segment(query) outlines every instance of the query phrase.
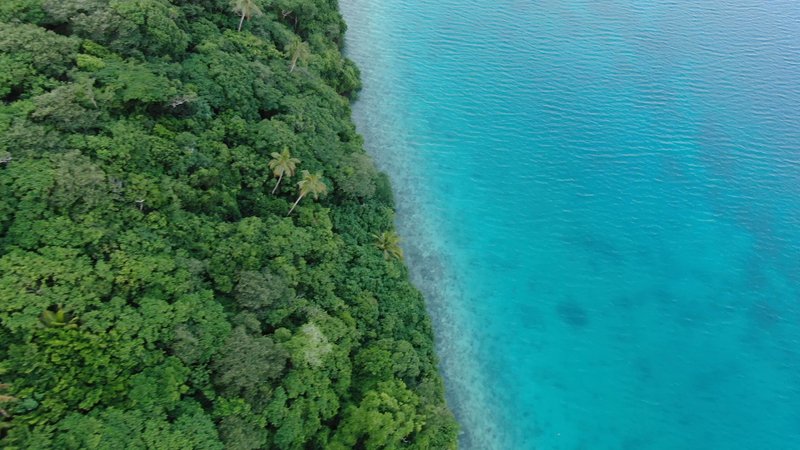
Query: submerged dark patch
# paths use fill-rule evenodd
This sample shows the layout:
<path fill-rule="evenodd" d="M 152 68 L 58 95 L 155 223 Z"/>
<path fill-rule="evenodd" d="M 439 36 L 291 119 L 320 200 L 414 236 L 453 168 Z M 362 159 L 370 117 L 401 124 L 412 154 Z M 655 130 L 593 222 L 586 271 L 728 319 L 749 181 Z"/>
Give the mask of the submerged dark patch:
<path fill-rule="evenodd" d="M 586 311 L 584 308 L 572 301 L 565 301 L 557 304 L 557 312 L 562 321 L 571 326 L 577 328 L 584 328 L 588 323 L 588 319 Z"/>

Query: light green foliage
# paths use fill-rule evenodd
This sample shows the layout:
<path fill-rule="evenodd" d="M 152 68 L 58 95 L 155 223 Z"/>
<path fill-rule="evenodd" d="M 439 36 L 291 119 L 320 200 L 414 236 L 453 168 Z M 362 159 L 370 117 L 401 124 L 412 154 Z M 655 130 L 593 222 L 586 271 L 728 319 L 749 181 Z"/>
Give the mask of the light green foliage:
<path fill-rule="evenodd" d="M 374 235 L 376 240 L 375 245 L 383 254 L 384 258 L 388 260 L 393 258 L 398 259 L 402 259 L 403 255 L 402 249 L 399 245 L 400 241 L 399 236 L 393 231 L 386 231 L 382 233 Z"/>
<path fill-rule="evenodd" d="M 315 173 L 313 174 L 306 170 L 302 170 L 302 179 L 297 183 L 298 189 L 298 197 L 290 209 L 287 215 L 290 215 L 291 213 L 303 198 L 309 194 L 316 200 L 327 194 L 327 186 L 324 182 L 322 172 Z"/>
<path fill-rule="evenodd" d="M 286 52 L 290 60 L 290 67 L 289 72 L 293 72 L 299 63 L 304 64 L 311 54 L 311 52 L 308 43 L 304 42 L 297 38 L 294 38 L 286 47 Z"/>
<path fill-rule="evenodd" d="M 174 83 L 162 76 L 156 74 L 147 66 L 139 64 L 129 64 L 111 63 L 108 68 L 100 73 L 106 81 L 107 91 L 115 94 L 117 99 L 125 103 L 135 101 L 146 103 L 165 103 L 175 98 L 178 93 Z"/>
<path fill-rule="evenodd" d="M 295 174 L 297 164 L 299 164 L 300 160 L 292 157 L 288 149 L 284 148 L 280 153 L 276 152 L 273 152 L 269 155 L 273 158 L 269 162 L 269 168 L 273 171 L 273 175 L 278 178 L 274 187 L 271 193 L 274 194 L 284 176 L 290 177 Z"/>
<path fill-rule="evenodd" d="M 344 25 L 333 1 L 281 0 L 233 3 L 227 0 L 2 0 L 0 8 L 0 447 L 12 449 L 454 449 L 458 429 L 444 401 L 422 296 L 408 283 L 393 230 L 392 196 L 386 177 L 375 170 L 350 119 L 349 98 L 359 86 L 357 68 L 340 54 Z M 248 24 L 243 32 L 235 31 L 246 3 Z"/>
<path fill-rule="evenodd" d="M 362 373 L 364 379 L 387 380 L 395 377 L 406 380 L 412 380 L 420 374 L 421 362 L 419 356 L 409 342 L 401 340 L 381 339 L 358 353 L 355 359 L 356 366 Z"/>
<path fill-rule="evenodd" d="M 421 430 L 424 418 L 416 413 L 417 397 L 400 381 L 380 382 L 375 390 L 368 391 L 357 407 L 353 405 L 347 407 L 342 424 L 334 437 L 330 448 L 334 450 L 355 448 L 358 442 L 362 442 L 363 447 L 367 450 L 388 449 L 397 449 L 405 446 L 412 434 Z"/>
<path fill-rule="evenodd" d="M 59 306 L 55 311 L 49 310 L 44 311 L 40 319 L 43 325 L 49 328 L 77 328 L 77 318 L 67 313 Z"/>
<path fill-rule="evenodd" d="M 181 415 L 176 421 L 171 422 L 161 417 L 155 417 L 139 411 L 124 411 L 113 408 L 87 415 L 73 413 L 62 421 L 50 446 L 56 448 L 72 449 L 113 450 L 122 448 L 140 450 L 151 449 L 178 450 L 189 449 L 220 450 L 224 448 L 219 441 L 214 424 L 205 414 L 199 405 L 188 402 L 180 405 Z"/>
<path fill-rule="evenodd" d="M 244 20 L 263 15 L 263 13 L 255 0 L 232 0 L 233 11 L 239 15 L 240 15 L 239 25 L 237 31 L 241 31 Z"/>

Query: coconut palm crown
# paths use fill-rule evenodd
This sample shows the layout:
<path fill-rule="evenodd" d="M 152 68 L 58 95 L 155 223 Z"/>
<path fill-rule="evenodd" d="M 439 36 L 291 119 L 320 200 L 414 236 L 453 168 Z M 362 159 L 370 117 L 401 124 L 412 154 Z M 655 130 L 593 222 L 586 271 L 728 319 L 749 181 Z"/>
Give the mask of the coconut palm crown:
<path fill-rule="evenodd" d="M 244 20 L 263 15 L 263 13 L 258 6 L 255 0 L 232 0 L 231 4 L 232 4 L 233 11 L 241 15 L 237 31 L 241 31 Z"/>
<path fill-rule="evenodd" d="M 271 154 L 272 159 L 268 163 L 269 167 L 272 171 L 274 176 L 278 179 L 271 193 L 274 195 L 281 181 L 284 176 L 290 177 L 295 175 L 296 167 L 301 161 L 297 158 L 293 158 L 287 148 L 284 148 L 281 153 L 273 152 Z"/>
<path fill-rule="evenodd" d="M 308 43 L 296 38 L 295 37 L 286 47 L 286 51 L 291 58 L 290 73 L 294 71 L 299 61 L 301 62 L 306 60 L 310 56 L 311 52 Z"/>
<path fill-rule="evenodd" d="M 302 179 L 297 184 L 299 189 L 299 193 L 298 197 L 287 214 L 290 215 L 300 201 L 309 194 L 313 196 L 315 200 L 324 195 L 327 194 L 327 185 L 324 183 L 322 171 L 312 175 L 308 170 L 302 170 Z"/>
<path fill-rule="evenodd" d="M 396 232 L 392 231 L 386 231 L 378 235 L 373 235 L 376 239 L 375 246 L 384 253 L 382 254 L 386 260 L 393 259 L 402 259 L 403 255 L 403 251 L 399 244 L 400 243 L 400 239 Z"/>

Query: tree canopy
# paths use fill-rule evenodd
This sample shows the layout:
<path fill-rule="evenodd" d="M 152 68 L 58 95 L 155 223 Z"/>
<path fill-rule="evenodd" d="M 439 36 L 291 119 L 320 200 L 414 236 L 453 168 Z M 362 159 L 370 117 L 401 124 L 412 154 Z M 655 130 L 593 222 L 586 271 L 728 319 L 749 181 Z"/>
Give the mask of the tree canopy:
<path fill-rule="evenodd" d="M 333 0 L 228 1 L 224 0 L 6 0 L 0 2 L 0 447 L 10 449 L 451 449 L 456 447 L 457 426 L 445 403 L 433 348 L 431 328 L 420 293 L 410 285 L 402 265 L 393 226 L 393 203 L 386 176 L 375 170 L 350 119 L 349 99 L 359 87 L 357 68 L 340 53 L 345 27 Z M 304 170 L 303 179 L 275 183 Z"/>

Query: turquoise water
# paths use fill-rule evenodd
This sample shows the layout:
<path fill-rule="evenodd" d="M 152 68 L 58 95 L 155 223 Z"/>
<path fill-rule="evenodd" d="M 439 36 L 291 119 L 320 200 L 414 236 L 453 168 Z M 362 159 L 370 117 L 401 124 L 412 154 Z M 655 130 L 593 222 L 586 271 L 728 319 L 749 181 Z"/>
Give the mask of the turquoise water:
<path fill-rule="evenodd" d="M 590 0 L 341 0 L 349 26 L 347 52 L 362 68 L 365 87 L 353 112 L 376 162 L 393 177 L 399 208 L 398 222 L 415 282 L 428 294 L 450 403 L 463 427 L 463 449 L 800 449 L 800 17 L 800 2 L 784 0 Z"/>

